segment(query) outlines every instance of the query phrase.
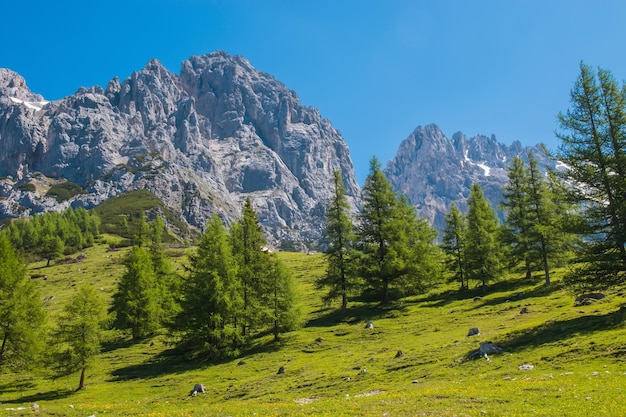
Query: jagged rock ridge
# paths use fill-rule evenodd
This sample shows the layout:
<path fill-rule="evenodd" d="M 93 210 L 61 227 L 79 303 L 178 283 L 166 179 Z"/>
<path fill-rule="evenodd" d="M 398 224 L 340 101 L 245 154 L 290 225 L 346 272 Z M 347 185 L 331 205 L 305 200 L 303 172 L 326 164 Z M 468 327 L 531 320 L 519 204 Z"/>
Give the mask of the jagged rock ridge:
<path fill-rule="evenodd" d="M 509 146 L 499 143 L 495 137 L 477 136 L 468 138 L 461 132 L 456 133 L 449 140 L 434 123 L 424 127 L 419 126 L 401 143 L 396 155 L 386 166 L 385 173 L 397 191 L 407 196 L 410 202 L 416 206 L 421 215 L 428 219 L 437 229 L 442 230 L 445 226 L 444 216 L 449 211 L 450 203 L 455 202 L 464 212 L 472 183 L 480 183 L 493 208 L 497 210 L 502 198 L 501 188 L 508 182 L 507 168 L 514 157 L 518 156 L 526 160 L 528 152 L 532 152 L 538 160 L 541 167 L 555 169 L 558 163 L 546 156 L 542 146 L 523 147 L 517 140 Z"/>
<path fill-rule="evenodd" d="M 118 194 L 139 189 L 149 189 L 194 227 L 202 229 L 208 217 L 215 212 L 228 222 L 239 216 L 244 199 L 251 198 L 262 224 L 273 242 L 290 241 L 317 241 L 322 233 L 324 208 L 330 197 L 333 170 L 341 172 L 349 196 L 355 201 L 359 192 L 348 148 L 338 131 L 314 108 L 301 105 L 296 94 L 269 75 L 256 70 L 242 57 L 216 52 L 194 57 L 182 62 L 180 74 L 171 73 L 156 59 L 124 80 L 112 79 L 106 87 L 79 88 L 73 95 L 49 103 L 29 90 L 23 78 L 13 71 L 0 68 L 0 219 L 73 206 L 90 208 Z M 67 180 L 82 186 L 86 192 L 62 203 L 45 196 L 46 183 Z M 36 191 L 24 187 L 24 183 L 36 183 Z"/>

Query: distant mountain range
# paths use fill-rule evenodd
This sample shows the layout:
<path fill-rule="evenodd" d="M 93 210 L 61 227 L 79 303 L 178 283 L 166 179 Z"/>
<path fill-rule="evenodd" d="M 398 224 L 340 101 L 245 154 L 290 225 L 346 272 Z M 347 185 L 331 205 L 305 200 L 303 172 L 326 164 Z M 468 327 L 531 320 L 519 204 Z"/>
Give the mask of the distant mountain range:
<path fill-rule="evenodd" d="M 92 208 L 114 197 L 138 190 L 149 190 L 192 229 L 201 230 L 210 215 L 217 214 L 227 223 L 238 217 L 246 197 L 251 199 L 267 234 L 274 245 L 295 243 L 316 247 L 323 237 L 325 207 L 331 196 L 333 171 L 340 170 L 352 206 L 357 207 L 360 193 L 347 145 L 339 133 L 315 108 L 302 106 L 295 93 L 271 76 L 253 68 L 245 58 L 215 52 L 202 56 L 194 56 L 183 62 L 179 74 L 171 73 L 155 59 L 123 81 L 113 78 L 106 87 L 79 88 L 74 94 L 57 101 L 49 102 L 29 89 L 21 75 L 7 69 L 0 69 L 0 220 L 70 207 Z M 500 189 L 506 182 L 505 168 L 514 156 L 533 151 L 545 166 L 556 166 L 535 147 L 524 148 L 518 141 L 507 147 L 492 137 L 477 136 L 469 139 L 459 132 L 447 139 L 435 124 L 417 128 L 401 145 L 395 158 L 387 164 L 385 172 L 398 191 L 405 194 L 421 213 L 439 228 L 452 200 L 463 207 L 473 181 L 480 183 L 496 208 L 500 198 Z"/>
<path fill-rule="evenodd" d="M 542 145 L 524 147 L 517 141 L 509 146 L 499 143 L 495 137 L 477 136 L 468 138 L 461 132 L 455 133 L 451 139 L 447 138 L 436 125 L 431 124 L 424 127 L 417 127 L 400 145 L 396 155 L 387 165 L 384 171 L 397 191 L 407 196 L 409 200 L 437 229 L 442 230 L 445 225 L 444 217 L 453 201 L 463 211 L 467 208 L 466 202 L 472 183 L 479 183 L 496 212 L 502 197 L 501 189 L 508 181 L 507 167 L 516 155 L 526 160 L 529 152 L 534 154 L 542 168 L 556 169 L 558 163 L 547 156 Z"/>

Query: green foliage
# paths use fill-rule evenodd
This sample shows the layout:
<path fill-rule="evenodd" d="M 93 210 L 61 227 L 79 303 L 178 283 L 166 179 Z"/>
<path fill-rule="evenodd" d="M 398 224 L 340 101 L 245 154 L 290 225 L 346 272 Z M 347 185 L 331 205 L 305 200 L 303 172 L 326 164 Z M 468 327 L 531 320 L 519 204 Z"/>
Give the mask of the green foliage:
<path fill-rule="evenodd" d="M 294 287 L 292 275 L 281 260 L 276 255 L 267 253 L 269 267 L 268 272 L 271 283 L 271 311 L 272 331 L 275 341 L 279 340 L 279 334 L 295 330 L 301 326 L 301 317 L 300 312 L 296 305 L 296 295 Z"/>
<path fill-rule="evenodd" d="M 65 306 L 63 314 L 58 321 L 58 328 L 56 334 L 56 339 L 60 344 L 57 366 L 70 373 L 80 370 L 81 374 L 78 389 L 84 389 L 85 371 L 96 355 L 100 353 L 103 332 L 108 320 L 106 309 L 103 299 L 91 285 L 82 285 Z"/>
<path fill-rule="evenodd" d="M 65 247 L 63 240 L 59 236 L 55 236 L 47 234 L 42 237 L 39 248 L 39 252 L 42 257 L 48 261 L 46 267 L 50 265 L 51 260 L 55 259 L 59 257 L 63 254 Z"/>
<path fill-rule="evenodd" d="M 42 328 L 45 318 L 45 314 L 40 299 L 40 295 L 35 285 L 26 275 L 26 266 L 23 260 L 11 245 L 8 239 L 4 234 L 0 234 L 0 370 L 7 368 L 16 370 L 28 368 L 35 363 L 42 348 Z"/>
<path fill-rule="evenodd" d="M 418 219 L 414 210 L 405 198 L 397 198 L 392 186 L 381 170 L 379 161 L 374 157 L 370 163 L 370 173 L 366 179 L 363 191 L 361 210 L 359 215 L 358 246 L 360 253 L 361 274 L 371 289 L 379 295 L 382 303 L 388 303 L 392 298 L 392 289 L 404 295 L 414 293 L 423 289 L 425 284 L 437 269 L 438 254 L 434 242 L 436 234 L 422 219 Z"/>
<path fill-rule="evenodd" d="M 219 218 L 215 215 L 207 224 L 205 232 L 201 235 L 196 252 L 190 256 L 190 274 L 183 284 L 182 310 L 179 315 L 176 326 L 183 332 L 183 341 L 193 349 L 194 353 L 206 352 L 213 357 L 236 355 L 244 343 L 244 339 L 236 324 L 241 323 L 243 314 L 243 300 L 241 294 L 241 285 L 237 278 L 236 269 L 228 236 Z"/>
<path fill-rule="evenodd" d="M 345 314 L 347 310 L 348 294 L 356 292 L 358 283 L 357 278 L 357 266 L 358 255 L 354 247 L 356 239 L 355 230 L 350 214 L 350 207 L 347 200 L 343 183 L 340 172 L 334 171 L 334 195 L 326 211 L 326 236 L 328 240 L 328 247 L 326 251 L 326 256 L 328 264 L 326 275 L 317 282 L 318 288 L 324 288 L 328 291 L 324 302 L 329 302 L 334 299 L 341 298 L 341 311 Z"/>
<path fill-rule="evenodd" d="M 570 167 L 563 175 L 573 186 L 571 198 L 580 205 L 583 215 L 583 220 L 575 231 L 585 237 L 585 242 L 577 257 L 580 262 L 568 279 L 570 286 L 577 291 L 606 288 L 626 283 L 626 100 L 624 86 L 619 86 L 609 71 L 598 69 L 597 78 L 589 66 L 581 63 L 579 76 L 570 94 L 572 108 L 564 114 L 558 114 L 562 130 L 559 135 L 562 143 L 558 157 Z"/>
<path fill-rule="evenodd" d="M 140 219 L 142 211 L 149 218 L 163 217 L 167 223 L 177 229 L 179 235 L 185 237 L 189 237 L 191 233 L 184 221 L 174 213 L 156 196 L 151 192 L 147 190 L 137 190 L 116 196 L 107 200 L 93 209 L 101 219 L 103 233 L 109 233 L 119 235 L 128 238 L 132 238 L 135 228 L 133 223 Z"/>
<path fill-rule="evenodd" d="M 502 256 L 503 251 L 500 244 L 499 225 L 495 212 L 485 197 L 479 184 L 473 184 L 468 201 L 466 257 L 467 275 L 468 280 L 475 280 L 481 282 L 483 291 L 486 292 L 486 284 L 497 279 L 503 273 Z"/>
<path fill-rule="evenodd" d="M 265 250 L 267 242 L 263 235 L 259 221 L 249 198 L 247 199 L 242 210 L 242 217 L 231 227 L 231 236 L 234 256 L 237 267 L 237 278 L 241 286 L 241 295 L 243 302 L 243 317 L 241 325 L 242 335 L 247 335 L 250 329 L 258 328 L 268 321 L 271 316 L 270 306 L 268 302 L 270 284 L 268 279 L 267 258 Z"/>
<path fill-rule="evenodd" d="M 469 284 L 466 277 L 466 259 L 465 250 L 467 235 L 467 226 L 466 219 L 453 202 L 450 207 L 450 211 L 445 217 L 445 221 L 446 225 L 444 231 L 442 239 L 442 250 L 447 256 L 446 263 L 447 267 L 453 274 L 453 279 L 460 281 L 460 290 L 469 289 Z"/>
<path fill-rule="evenodd" d="M 95 239 L 99 234 L 100 221 L 97 215 L 82 208 L 68 209 L 61 213 L 49 212 L 37 215 L 30 219 L 18 219 L 3 229 L 2 233 L 7 235 L 14 247 L 28 254 L 38 254 L 49 261 L 59 257 L 62 253 L 71 254 L 93 245 Z"/>
<path fill-rule="evenodd" d="M 121 329 L 130 329 L 134 340 L 138 340 L 154 334 L 158 328 L 161 315 L 158 298 L 159 294 L 157 288 L 154 268 L 149 251 L 141 246 L 134 246 L 125 261 L 126 271 L 118 283 L 117 291 L 113 296 L 112 310 L 115 314 L 115 327 Z"/>
<path fill-rule="evenodd" d="M 47 190 L 46 196 L 56 198 L 57 202 L 61 202 L 66 201 L 77 195 L 84 193 L 84 190 L 78 185 L 69 181 L 61 183 L 52 185 L 48 191 Z"/>
<path fill-rule="evenodd" d="M 35 184 L 31 183 L 24 183 L 18 187 L 19 189 L 19 190 L 27 192 L 34 192 L 36 191 L 36 187 Z"/>

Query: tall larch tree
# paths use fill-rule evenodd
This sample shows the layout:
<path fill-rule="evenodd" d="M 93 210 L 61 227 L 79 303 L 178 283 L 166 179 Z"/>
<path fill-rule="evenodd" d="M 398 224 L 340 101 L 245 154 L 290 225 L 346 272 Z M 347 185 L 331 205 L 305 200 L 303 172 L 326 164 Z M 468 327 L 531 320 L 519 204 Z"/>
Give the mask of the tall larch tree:
<path fill-rule="evenodd" d="M 468 200 L 466 257 L 467 273 L 467 278 L 481 282 L 483 292 L 486 292 L 486 283 L 496 280 L 503 270 L 502 259 L 502 248 L 500 244 L 499 225 L 495 212 L 485 197 L 480 185 L 476 183 L 471 188 Z"/>
<path fill-rule="evenodd" d="M 245 342 L 236 326 L 243 321 L 243 301 L 229 237 L 221 221 L 217 216 L 213 216 L 207 224 L 206 229 L 200 237 L 196 252 L 189 257 L 191 263 L 188 277 L 183 283 L 181 309 L 177 321 L 178 328 L 182 330 L 184 342 L 196 353 L 207 353 L 212 357 L 236 355 Z"/>
<path fill-rule="evenodd" d="M 42 330 L 45 319 L 45 314 L 38 291 L 34 283 L 27 275 L 27 269 L 24 261 L 11 244 L 5 233 L 0 233 L 0 369 L 5 368 L 17 370 L 27 368 L 37 360 L 42 347 L 43 334 Z"/>
<path fill-rule="evenodd" d="M 265 323 L 271 315 L 269 299 L 271 292 L 267 274 L 267 261 L 266 256 L 267 242 L 263 235 L 259 221 L 250 199 L 247 198 L 242 211 L 242 217 L 234 223 L 231 229 L 233 252 L 238 269 L 238 278 L 241 289 L 241 297 L 243 301 L 243 315 L 240 324 L 242 336 L 247 336 L 250 329 L 260 326 Z"/>
<path fill-rule="evenodd" d="M 563 174 L 573 186 L 572 198 L 580 204 L 584 221 L 577 233 L 586 236 L 582 251 L 578 254 L 579 264 L 566 278 L 566 282 L 579 291 L 607 288 L 622 285 L 626 279 L 626 126 L 626 104 L 624 87 L 619 87 L 609 71 L 599 69 L 596 76 L 590 66 L 581 63 L 579 76 L 570 93 L 571 108 L 558 116 L 561 128 L 558 135 L 561 140 L 558 156 L 569 168 Z"/>
<path fill-rule="evenodd" d="M 465 253 L 467 226 L 465 217 L 460 211 L 454 202 L 452 203 L 449 212 L 445 217 L 445 228 L 443 232 L 442 243 L 443 252 L 448 256 L 447 267 L 453 274 L 454 279 L 460 281 L 460 289 L 464 290 L 469 288 L 466 275 L 466 257 Z"/>
<path fill-rule="evenodd" d="M 161 311 L 158 291 L 153 264 L 149 251 L 144 247 L 134 246 L 124 262 L 126 269 L 117 286 L 117 290 L 113 296 L 112 310 L 115 314 L 115 326 L 120 329 L 131 329 L 132 339 L 136 341 L 152 335 L 156 332 L 160 325 Z"/>
<path fill-rule="evenodd" d="M 502 189 L 503 200 L 500 205 L 501 208 L 505 214 L 506 219 L 503 228 L 503 235 L 504 243 L 510 246 L 511 250 L 511 267 L 520 262 L 523 263 L 527 279 L 531 279 L 533 270 L 532 236 L 532 230 L 534 226 L 533 213 L 530 206 L 529 183 L 529 174 L 524 162 L 521 158 L 516 156 L 513 160 L 511 165 L 507 168 L 508 176 L 508 182 Z"/>
<path fill-rule="evenodd" d="M 356 276 L 356 264 L 357 255 L 354 248 L 355 240 L 355 231 L 350 212 L 351 208 L 346 197 L 343 182 L 339 171 L 334 171 L 333 184 L 334 193 L 326 212 L 326 236 L 328 240 L 328 247 L 326 251 L 327 269 L 326 274 L 317 281 L 318 288 L 323 288 L 328 291 L 324 299 L 327 303 L 336 298 L 341 298 L 341 314 L 346 314 L 349 294 L 355 292 L 357 283 Z"/>
<path fill-rule="evenodd" d="M 293 278 L 290 272 L 275 254 L 267 253 L 268 261 L 268 272 L 271 285 L 271 326 L 275 341 L 278 341 L 281 333 L 294 330 L 300 325 L 300 313 L 296 303 L 296 295 L 293 282 Z"/>
<path fill-rule="evenodd" d="M 375 156 L 370 162 L 370 171 L 363 188 L 362 200 L 357 237 L 360 260 L 360 272 L 369 288 L 378 294 L 383 304 L 391 301 L 393 288 L 400 293 L 413 293 L 424 287 L 425 280 L 435 266 L 434 258 L 436 250 L 433 244 L 436 234 L 422 219 L 418 219 L 415 212 L 406 199 L 397 197 L 391 184 L 382 171 L 379 162 Z"/>
<path fill-rule="evenodd" d="M 96 355 L 100 353 L 103 333 L 108 321 L 108 317 L 105 304 L 100 294 L 91 285 L 82 285 L 65 306 L 58 323 L 58 329 L 56 335 L 57 342 L 62 344 L 58 365 L 68 372 L 80 371 L 78 390 L 85 388 L 85 381 L 86 371 Z"/>

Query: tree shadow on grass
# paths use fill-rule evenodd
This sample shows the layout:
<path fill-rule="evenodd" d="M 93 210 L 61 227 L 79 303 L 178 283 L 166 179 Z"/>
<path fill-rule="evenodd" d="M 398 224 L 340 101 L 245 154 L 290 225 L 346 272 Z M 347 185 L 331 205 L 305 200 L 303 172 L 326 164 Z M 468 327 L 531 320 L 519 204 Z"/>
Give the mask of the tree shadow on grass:
<path fill-rule="evenodd" d="M 188 359 L 185 352 L 180 349 L 169 349 L 141 363 L 131 365 L 117 369 L 112 372 L 113 380 L 119 381 L 122 380 L 145 379 L 160 377 L 164 375 L 181 373 L 200 368 L 207 365 L 209 361 L 203 358 L 192 359 Z"/>
<path fill-rule="evenodd" d="M 8 383 L 0 384 L 0 393 L 16 392 L 34 388 L 36 386 L 35 383 L 29 381 L 27 382 L 20 382 Z"/>
<path fill-rule="evenodd" d="M 506 352 L 513 352 L 529 348 L 533 348 L 544 344 L 567 340 L 588 333 L 611 329 L 622 326 L 626 318 L 626 305 L 618 309 L 603 315 L 586 315 L 567 320 L 551 320 L 533 328 L 515 331 L 495 342 L 497 346 L 501 348 Z M 475 357 L 475 351 L 471 351 L 466 354 L 465 359 Z M 622 351 L 616 354 L 621 355 Z"/>
<path fill-rule="evenodd" d="M 16 399 L 3 401 L 4 404 L 14 404 L 31 403 L 39 401 L 52 401 L 66 398 L 70 396 L 76 392 L 75 390 L 62 389 L 58 390 L 54 390 L 27 395 Z"/>
<path fill-rule="evenodd" d="M 374 306 L 365 304 L 354 307 L 349 307 L 344 315 L 340 310 L 333 310 L 326 314 L 308 321 L 305 326 L 306 328 L 319 327 L 330 327 L 335 326 L 339 323 L 356 324 L 367 321 L 390 317 L 392 311 L 396 310 L 401 311 L 406 309 L 406 305 L 397 305 L 393 303 L 386 305 L 376 305 Z"/>
<path fill-rule="evenodd" d="M 502 296 L 490 298 L 482 299 L 480 301 L 474 308 L 479 308 L 483 306 L 493 306 L 508 302 L 518 302 L 533 298 L 547 296 L 554 292 L 563 289 L 558 285 L 553 284 L 551 285 L 540 285 L 530 290 Z"/>
<path fill-rule="evenodd" d="M 421 304 L 425 307 L 433 308 L 442 307 L 456 301 L 471 300 L 481 301 L 485 297 L 489 297 L 490 294 L 501 292 L 511 292 L 539 283 L 542 279 L 534 278 L 530 279 L 522 278 L 517 279 L 505 280 L 486 285 L 486 291 L 483 290 L 482 286 L 476 286 L 468 289 L 460 290 L 448 290 L 438 293 L 433 293 L 413 299 L 412 303 L 417 304 Z M 495 305 L 510 299 L 510 295 L 496 298 Z M 548 287 L 551 292 L 559 288 L 553 285 Z"/>
<path fill-rule="evenodd" d="M 220 358 L 212 358 L 207 355 L 201 355 L 191 358 L 191 351 L 183 349 L 179 347 L 167 350 L 139 364 L 130 365 L 125 367 L 114 370 L 111 374 L 113 377 L 112 381 L 118 381 L 138 379 L 148 379 L 160 377 L 166 375 L 179 374 L 205 367 L 230 362 L 234 360 L 241 359 L 254 354 L 276 352 L 289 340 L 289 336 L 282 336 L 278 341 L 274 341 L 273 338 L 263 338 L 264 334 L 254 336 L 258 339 L 249 348 L 242 350 L 240 355 Z"/>

